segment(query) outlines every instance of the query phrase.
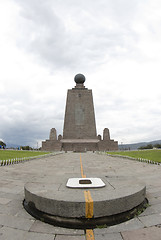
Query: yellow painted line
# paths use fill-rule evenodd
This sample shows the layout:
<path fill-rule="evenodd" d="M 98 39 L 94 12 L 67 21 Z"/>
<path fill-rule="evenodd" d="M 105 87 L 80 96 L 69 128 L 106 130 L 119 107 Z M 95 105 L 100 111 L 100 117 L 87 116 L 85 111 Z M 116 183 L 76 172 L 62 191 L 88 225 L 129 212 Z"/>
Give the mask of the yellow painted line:
<path fill-rule="evenodd" d="M 93 216 L 93 199 L 92 199 L 90 191 L 88 190 L 89 191 L 84 191 L 85 203 L 86 201 L 85 212 L 86 218 L 92 218 Z M 86 240 L 95 240 L 93 230 L 91 229 L 87 229 L 86 232 Z M 81 173 L 82 178 L 86 178 L 86 175 L 84 175 L 83 166 L 81 157 L 81 153 L 80 155 L 80 159 Z"/>
<path fill-rule="evenodd" d="M 94 240 L 95 239 L 94 236 L 93 230 L 89 229 L 87 229 L 86 232 L 86 240 Z"/>
<path fill-rule="evenodd" d="M 80 155 L 80 162 L 81 170 L 81 174 L 82 178 L 86 178 L 86 174 L 85 176 L 83 172 L 83 167 L 82 163 L 81 154 Z"/>
<path fill-rule="evenodd" d="M 85 212 L 86 218 L 92 218 L 93 216 L 93 200 L 91 196 L 90 191 L 84 191 L 85 201 L 86 201 Z"/>

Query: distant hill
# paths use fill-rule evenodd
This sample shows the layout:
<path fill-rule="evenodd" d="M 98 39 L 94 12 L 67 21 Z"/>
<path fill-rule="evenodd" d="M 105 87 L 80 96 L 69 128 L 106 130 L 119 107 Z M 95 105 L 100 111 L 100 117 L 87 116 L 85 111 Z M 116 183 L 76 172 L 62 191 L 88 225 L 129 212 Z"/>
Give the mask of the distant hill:
<path fill-rule="evenodd" d="M 7 143 L 6 144 L 6 148 L 14 148 L 15 149 L 20 147 L 21 146 L 17 144 Z"/>
<path fill-rule="evenodd" d="M 147 142 L 143 142 L 131 144 L 123 144 L 119 145 L 119 150 L 127 150 L 125 149 L 132 150 L 136 150 L 140 147 L 145 146 L 149 144 L 155 145 L 156 144 L 161 144 L 161 140 L 154 140 L 156 141 Z"/>

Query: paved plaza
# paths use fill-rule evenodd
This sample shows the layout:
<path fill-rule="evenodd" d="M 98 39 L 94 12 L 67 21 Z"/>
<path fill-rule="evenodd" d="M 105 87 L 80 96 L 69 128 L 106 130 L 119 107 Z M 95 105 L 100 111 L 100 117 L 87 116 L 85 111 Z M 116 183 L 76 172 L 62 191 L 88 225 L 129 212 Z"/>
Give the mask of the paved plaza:
<path fill-rule="evenodd" d="M 147 187 L 147 197 L 149 201 L 149 207 L 140 215 L 129 221 L 113 226 L 105 228 L 95 228 L 93 231 L 94 237 L 89 238 L 87 233 L 83 230 L 62 228 L 47 224 L 35 219 L 24 210 L 22 203 L 24 199 L 24 186 L 27 182 L 42 183 L 49 181 L 55 186 L 57 185 L 57 179 L 62 178 L 62 183 L 67 181 L 69 176 L 71 177 L 81 177 L 80 157 L 80 153 L 64 153 L 33 160 L 26 162 L 13 165 L 5 166 L 0 167 L 0 239 L 3 240 L 83 240 L 92 240 L 90 239 L 100 240 L 161 240 L 161 166 L 139 162 L 123 158 L 115 157 L 110 157 L 104 154 L 100 154 L 90 152 L 86 153 L 81 153 L 84 174 L 88 177 L 104 177 L 108 178 L 113 177 L 124 177 L 126 176 L 132 178 L 134 182 L 138 180 L 142 181 Z M 58 188 L 62 188 L 61 184 Z M 64 194 L 66 191 L 64 186 Z"/>

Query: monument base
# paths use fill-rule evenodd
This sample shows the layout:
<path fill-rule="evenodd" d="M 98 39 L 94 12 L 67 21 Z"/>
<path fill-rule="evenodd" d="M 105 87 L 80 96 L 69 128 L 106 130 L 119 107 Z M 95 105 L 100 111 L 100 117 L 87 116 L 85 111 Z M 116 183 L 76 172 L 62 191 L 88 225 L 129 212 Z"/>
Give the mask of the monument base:
<path fill-rule="evenodd" d="M 90 188 L 90 192 L 93 200 L 93 211 L 92 209 L 93 216 L 87 218 L 87 203 L 84 194 L 87 188 L 73 188 L 65 187 L 69 176 L 66 176 L 66 180 L 58 179 L 56 184 L 50 184 L 45 181 L 45 183 L 27 183 L 25 186 L 25 194 L 24 207 L 30 214 L 40 220 L 51 224 L 60 226 L 62 227 L 87 229 L 88 228 L 94 228 L 100 225 L 110 226 L 116 224 L 129 220 L 145 209 L 148 203 L 145 196 L 146 192 L 146 188 L 145 185 L 130 178 L 122 177 L 105 177 L 101 178 L 106 185 L 102 188 Z M 56 187 L 59 181 L 61 182 L 61 188 Z"/>
<path fill-rule="evenodd" d="M 98 228 L 99 226 L 104 227 L 106 227 L 122 223 L 135 217 L 138 215 L 138 212 L 141 213 L 145 210 L 148 204 L 148 200 L 146 198 L 140 205 L 130 210 L 123 213 L 117 214 L 112 216 L 108 216 L 104 217 L 87 219 L 88 218 L 70 218 L 55 216 L 42 212 L 35 208 L 35 206 L 31 203 L 27 203 L 24 199 L 23 204 L 23 205 L 27 212 L 37 219 L 44 222 L 55 226 L 73 229 L 89 229 Z"/>
<path fill-rule="evenodd" d="M 45 151 L 69 151 L 78 152 L 95 151 L 117 151 L 118 149 L 118 142 L 113 140 L 108 140 L 90 139 L 62 139 L 60 140 L 47 140 L 43 142 L 42 143 L 42 150 Z"/>

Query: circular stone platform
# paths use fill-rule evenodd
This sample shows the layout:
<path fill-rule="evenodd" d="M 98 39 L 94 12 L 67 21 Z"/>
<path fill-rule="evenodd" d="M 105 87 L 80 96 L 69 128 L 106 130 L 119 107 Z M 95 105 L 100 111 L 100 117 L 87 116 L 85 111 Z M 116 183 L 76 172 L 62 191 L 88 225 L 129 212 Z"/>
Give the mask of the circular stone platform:
<path fill-rule="evenodd" d="M 67 175 L 64 179 L 59 179 L 62 185 L 51 183 L 42 183 L 38 182 L 34 183 L 27 183 L 25 186 L 25 194 L 24 207 L 33 216 L 45 222 L 55 225 L 73 228 L 93 228 L 97 226 L 106 224 L 107 226 L 116 224 L 127 220 L 135 216 L 138 212 L 142 211 L 147 203 L 145 196 L 146 192 L 146 188 L 145 185 L 130 178 L 122 177 L 101 177 L 102 181 L 106 184 L 103 188 L 83 189 L 76 189 L 65 187 L 68 180 Z M 87 218 L 87 200 L 85 200 L 85 191 L 89 191 L 93 202 L 93 218 Z"/>

